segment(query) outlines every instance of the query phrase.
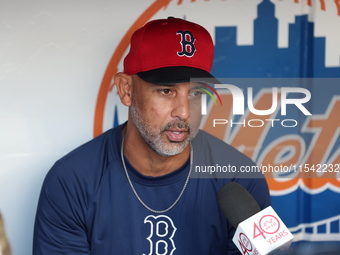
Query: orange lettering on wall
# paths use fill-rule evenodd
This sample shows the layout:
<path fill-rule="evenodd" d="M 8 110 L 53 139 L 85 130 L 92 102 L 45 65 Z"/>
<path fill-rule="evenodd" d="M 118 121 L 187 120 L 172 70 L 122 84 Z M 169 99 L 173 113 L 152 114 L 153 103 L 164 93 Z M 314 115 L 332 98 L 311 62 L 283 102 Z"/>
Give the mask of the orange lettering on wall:
<path fill-rule="evenodd" d="M 326 0 L 320 0 L 321 10 L 325 10 L 324 11 L 326 10 L 325 1 Z"/>
<path fill-rule="evenodd" d="M 297 165 L 301 156 L 301 153 L 304 153 L 302 146 L 299 140 L 292 139 L 288 139 L 278 143 L 267 153 L 262 161 L 257 164 L 260 166 L 268 167 L 268 171 L 264 173 L 270 190 L 273 191 L 285 190 L 297 184 L 298 178 L 290 178 L 290 179 L 282 177 L 277 177 L 273 171 L 269 169 L 269 167 L 284 166 L 288 167 L 292 165 Z M 295 152 L 293 156 L 288 159 L 284 162 L 277 163 L 277 158 L 287 147 L 294 148 Z M 264 168 L 261 169 L 264 170 Z"/>
<path fill-rule="evenodd" d="M 324 0 L 320 0 L 321 9 L 324 10 L 325 10 L 325 4 Z M 307 2 L 308 6 L 312 6 L 312 0 L 308 0 Z"/>
<path fill-rule="evenodd" d="M 339 179 L 336 178 L 337 172 L 339 172 L 340 170 L 338 166 L 340 162 L 340 153 L 337 158 L 333 161 L 327 164 L 326 163 L 322 164 L 318 164 L 313 166 L 312 165 L 308 165 L 308 167 L 313 167 L 313 171 L 312 168 L 308 173 L 308 178 L 303 178 L 302 180 L 305 186 L 311 189 L 316 189 L 321 188 L 328 184 L 332 184 L 336 187 L 340 187 L 340 183 Z M 307 166 L 306 169 L 307 171 Z"/>
<path fill-rule="evenodd" d="M 326 11 L 326 1 L 324 0 L 320 0 L 320 9 L 324 11 Z M 339 17 L 340 15 L 340 0 L 334 0 L 335 4 L 337 6 L 338 12 Z M 312 0 L 307 0 L 307 4 L 308 6 L 312 6 L 312 2 L 313 4 Z M 294 0 L 294 3 L 299 3 L 299 0 Z M 279 0 L 281 1 L 283 0 Z"/>
<path fill-rule="evenodd" d="M 340 0 L 334 0 L 335 3 L 337 7 L 338 11 L 338 15 L 340 16 Z"/>
<path fill-rule="evenodd" d="M 340 127 L 340 99 L 332 101 L 330 107 L 330 111 L 326 117 L 318 115 L 312 116 L 306 121 L 306 126 L 314 132 L 315 141 L 312 145 L 313 147 L 309 155 L 305 155 L 308 157 L 306 161 L 301 164 L 308 170 L 309 167 L 317 168 L 321 168 L 326 161 L 329 156 L 329 153 L 338 137 L 337 132 Z M 329 178 L 335 178 L 335 172 L 319 172 L 311 170 L 312 171 L 306 171 L 303 176 L 304 177 L 303 181 L 306 186 L 311 189 L 316 189 L 321 187 L 331 180 Z"/>
<path fill-rule="evenodd" d="M 237 132 L 230 142 L 231 145 L 236 148 L 245 148 L 242 151 L 244 154 L 251 158 L 255 157 L 256 149 L 263 135 L 263 132 L 267 129 L 268 125 L 272 125 L 271 122 L 266 121 L 266 119 L 271 119 L 270 115 L 259 116 L 249 112 L 249 114 L 245 116 L 245 126 L 238 124 L 236 130 L 233 130 L 233 132 Z M 272 93 L 263 93 L 257 102 L 255 103 L 254 108 L 258 110 L 266 110 L 271 108 L 272 104 Z M 247 122 L 252 119 L 262 120 L 264 124 L 262 127 L 251 127 Z M 277 94 L 280 99 L 280 93 Z M 278 104 L 280 103 L 280 100 L 278 99 Z"/>
<path fill-rule="evenodd" d="M 340 149 L 339 152 L 336 158 L 328 164 L 329 168 L 326 170 L 329 172 L 334 171 L 335 175 L 338 175 L 339 178 L 332 178 L 328 181 L 332 184 L 337 187 L 340 187 L 340 175 L 339 177 L 340 169 Z"/>
<path fill-rule="evenodd" d="M 292 172 L 285 178 L 281 176 L 286 172 L 281 170 L 280 175 L 272 171 L 264 171 L 270 190 L 275 192 L 285 190 L 293 187 L 300 182 L 308 189 L 319 189 L 329 185 L 340 188 L 340 178 L 336 178 L 340 171 L 340 151 L 339 147 L 330 158 L 330 154 L 337 140 L 340 127 L 340 98 L 338 97 L 332 100 L 325 114 L 312 116 L 306 120 L 305 126 L 309 130 L 303 129 L 302 132 L 313 132 L 315 136 L 305 156 L 307 159 L 301 163 L 300 159 L 305 152 L 302 140 L 298 138 L 294 139 L 294 135 L 288 135 L 287 138 L 283 137 L 279 138 L 266 148 L 259 160 L 258 164 L 264 170 L 263 166 L 266 167 L 271 166 L 272 168 L 282 166 L 291 167 Z M 287 151 L 295 152 L 287 156 L 283 157 Z"/>

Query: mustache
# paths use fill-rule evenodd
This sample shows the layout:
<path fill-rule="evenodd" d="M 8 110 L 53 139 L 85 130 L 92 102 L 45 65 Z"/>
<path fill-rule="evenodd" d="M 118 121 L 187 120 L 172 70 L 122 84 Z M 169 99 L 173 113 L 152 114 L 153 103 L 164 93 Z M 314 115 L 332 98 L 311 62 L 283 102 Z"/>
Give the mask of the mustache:
<path fill-rule="evenodd" d="M 163 132 L 167 130 L 176 128 L 181 129 L 186 129 L 190 135 L 191 131 L 192 133 L 192 128 L 190 124 L 186 121 L 181 121 L 175 120 L 170 122 L 164 127 L 163 128 L 161 132 Z"/>

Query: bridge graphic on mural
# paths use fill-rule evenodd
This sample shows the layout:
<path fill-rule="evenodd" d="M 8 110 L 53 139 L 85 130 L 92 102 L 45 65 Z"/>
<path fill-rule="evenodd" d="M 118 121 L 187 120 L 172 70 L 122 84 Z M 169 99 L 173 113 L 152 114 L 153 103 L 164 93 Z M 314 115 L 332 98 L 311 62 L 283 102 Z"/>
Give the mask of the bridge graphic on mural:
<path fill-rule="evenodd" d="M 333 217 L 323 220 L 311 223 L 305 223 L 289 229 L 294 236 L 294 241 L 340 241 L 340 215 L 336 215 L 338 216 Z"/>

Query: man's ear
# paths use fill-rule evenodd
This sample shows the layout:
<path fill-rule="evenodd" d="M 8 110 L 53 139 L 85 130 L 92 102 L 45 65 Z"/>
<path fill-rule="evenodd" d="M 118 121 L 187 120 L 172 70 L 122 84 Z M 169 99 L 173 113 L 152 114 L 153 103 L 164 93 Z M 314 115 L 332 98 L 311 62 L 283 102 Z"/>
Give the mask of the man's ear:
<path fill-rule="evenodd" d="M 116 85 L 118 94 L 122 103 L 126 106 L 130 106 L 132 101 L 131 99 L 132 91 L 132 86 L 133 80 L 131 76 L 125 73 L 119 72 L 121 73 L 117 73 L 114 77 L 114 84 Z"/>

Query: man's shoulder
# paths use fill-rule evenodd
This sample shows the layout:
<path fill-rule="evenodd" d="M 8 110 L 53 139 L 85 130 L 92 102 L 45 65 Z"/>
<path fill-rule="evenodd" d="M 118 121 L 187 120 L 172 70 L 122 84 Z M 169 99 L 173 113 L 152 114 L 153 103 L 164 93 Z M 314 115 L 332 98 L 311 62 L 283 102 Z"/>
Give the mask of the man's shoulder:
<path fill-rule="evenodd" d="M 62 162 L 65 164 L 71 164 L 74 162 L 77 164 L 81 163 L 80 161 L 84 162 L 88 162 L 92 161 L 101 156 L 109 152 L 112 148 L 112 144 L 114 137 L 114 130 L 108 130 L 102 134 L 90 140 L 74 149 L 58 160 L 58 162 Z"/>
<path fill-rule="evenodd" d="M 119 155 L 118 151 L 119 147 L 117 144 L 121 138 L 120 133 L 121 128 L 117 127 L 109 130 L 85 143 L 71 151 L 55 162 L 48 174 L 47 178 L 53 177 L 59 179 L 75 178 L 88 179 L 94 178 L 96 175 L 101 176 L 110 163 L 116 159 Z"/>
<path fill-rule="evenodd" d="M 104 178 L 111 173 L 112 165 L 116 166 L 116 160 L 119 156 L 119 150 L 121 137 L 120 128 L 115 128 L 110 130 L 80 146 L 67 154 L 57 161 L 48 172 L 44 180 L 41 193 L 45 204 L 51 201 L 60 208 L 69 205 L 73 208 L 68 211 L 77 210 L 82 210 L 90 205 L 90 201 L 98 190 Z"/>

